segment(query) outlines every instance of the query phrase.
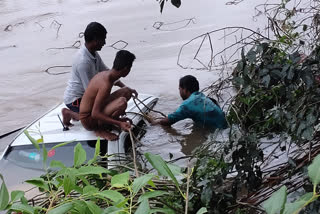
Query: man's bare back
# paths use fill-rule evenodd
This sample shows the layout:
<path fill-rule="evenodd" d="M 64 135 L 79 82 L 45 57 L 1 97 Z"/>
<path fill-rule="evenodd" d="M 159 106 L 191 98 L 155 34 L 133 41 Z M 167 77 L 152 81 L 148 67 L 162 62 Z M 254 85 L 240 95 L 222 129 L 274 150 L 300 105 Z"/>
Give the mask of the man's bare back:
<path fill-rule="evenodd" d="M 88 86 L 83 96 L 80 107 L 80 119 L 83 126 L 88 130 L 95 131 L 97 135 L 110 140 L 115 140 L 118 136 L 109 131 L 111 126 L 116 126 L 121 128 L 122 130 L 127 131 L 131 128 L 131 124 L 127 122 L 127 118 L 119 118 L 124 115 L 127 106 L 127 102 L 131 97 L 133 93 L 137 94 L 136 91 L 126 87 L 120 89 L 112 93 L 111 92 L 114 82 L 116 81 L 121 77 L 127 76 L 131 69 L 132 63 L 135 58 L 133 54 L 127 51 L 118 51 L 114 64 L 114 68 L 111 70 L 101 72 L 93 77 Z"/>

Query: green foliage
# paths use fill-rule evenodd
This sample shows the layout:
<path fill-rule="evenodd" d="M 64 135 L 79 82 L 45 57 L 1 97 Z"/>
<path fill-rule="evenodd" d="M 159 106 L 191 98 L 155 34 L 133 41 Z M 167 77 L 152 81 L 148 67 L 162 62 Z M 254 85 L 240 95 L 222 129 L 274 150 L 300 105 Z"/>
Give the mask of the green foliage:
<path fill-rule="evenodd" d="M 315 189 L 316 187 L 320 182 L 320 156 L 317 156 L 313 161 L 311 165 L 308 168 L 308 174 L 314 186 Z"/>
<path fill-rule="evenodd" d="M 45 203 L 44 207 L 32 207 L 24 197 L 24 192 L 20 191 L 13 191 L 11 194 L 11 201 L 9 201 L 9 194 L 1 175 L 0 176 L 3 182 L 0 191 L 0 205 L 1 210 L 13 211 L 27 213 L 47 213 L 52 214 L 59 213 L 90 213 L 94 214 L 109 213 L 171 213 L 175 212 L 163 204 L 159 203 L 157 199 L 165 197 L 169 192 L 158 190 L 152 179 L 156 177 L 152 174 L 146 174 L 140 177 L 134 178 L 130 175 L 130 172 L 112 171 L 97 165 L 97 160 L 99 160 L 100 146 L 100 141 L 98 139 L 94 157 L 86 164 L 84 164 L 86 160 L 86 152 L 79 143 L 74 148 L 74 167 L 67 167 L 62 163 L 58 161 L 53 161 L 49 164 L 51 168 L 61 168 L 58 172 L 49 172 L 44 176 L 25 181 L 37 187 L 47 195 L 50 203 Z M 150 160 L 154 163 L 155 167 L 163 169 L 174 181 L 178 183 L 168 165 L 158 156 L 149 155 Z M 37 145 L 43 140 L 35 140 L 29 134 L 29 139 Z M 44 144 L 42 144 L 43 156 L 47 155 Z M 171 166 L 176 172 L 180 170 Z M 156 205 L 153 201 L 157 201 Z"/>
<path fill-rule="evenodd" d="M 288 133 L 295 141 L 311 140 L 313 136 L 314 128 L 319 118 L 318 110 L 320 106 L 320 91 L 314 77 L 319 70 L 319 64 L 313 61 L 307 60 L 301 63 L 301 55 L 297 52 L 288 55 L 284 50 L 274 46 L 272 43 L 263 43 L 255 45 L 246 55 L 243 54 L 234 72 L 233 84 L 240 90 L 237 96 L 228 116 L 229 122 L 233 124 L 239 124 L 244 131 L 253 132 L 261 136 L 265 135 L 271 132 L 278 133 Z M 314 52 L 309 58 L 315 57 L 319 58 L 318 53 Z"/>
<path fill-rule="evenodd" d="M 4 210 L 7 206 L 9 202 L 9 195 L 8 190 L 6 186 L 2 175 L 0 173 L 0 177 L 2 181 L 2 184 L 0 190 L 0 210 Z"/>
<path fill-rule="evenodd" d="M 74 166 L 77 167 L 83 164 L 86 160 L 86 153 L 84 149 L 82 147 L 80 143 L 78 143 L 74 149 Z"/>
<path fill-rule="evenodd" d="M 287 188 L 284 186 L 279 189 L 279 190 L 274 193 L 273 193 L 272 197 L 271 197 L 265 202 L 263 206 L 267 213 L 270 214 L 274 214 L 278 213 L 278 212 L 283 210 L 287 197 L 287 192 L 286 194 Z"/>
<path fill-rule="evenodd" d="M 158 171 L 159 175 L 165 176 L 171 178 L 174 183 L 176 186 L 180 191 L 181 193 L 180 187 L 179 189 L 179 184 L 176 178 L 171 170 L 168 165 L 159 155 L 155 155 L 150 153 L 146 153 L 145 155 L 147 159 L 154 168 Z"/>
<path fill-rule="evenodd" d="M 308 167 L 308 171 L 309 177 L 311 180 L 314 186 L 314 188 L 313 192 L 309 192 L 304 195 L 295 201 L 291 203 L 285 203 L 287 199 L 287 188 L 284 186 L 280 189 L 274 193 L 272 195 L 264 204 L 263 206 L 267 213 L 270 214 L 280 213 L 283 214 L 297 214 L 304 208 L 314 201 L 318 199 L 320 195 L 317 192 L 317 186 L 320 182 L 318 176 L 320 169 L 320 155 L 318 155 L 313 161 L 313 163 Z"/>
<path fill-rule="evenodd" d="M 172 5 L 173 5 L 178 8 L 181 6 L 181 0 L 171 0 Z M 169 0 L 156 0 L 159 1 L 160 8 L 160 12 L 162 13 L 165 3 L 166 2 Z"/>

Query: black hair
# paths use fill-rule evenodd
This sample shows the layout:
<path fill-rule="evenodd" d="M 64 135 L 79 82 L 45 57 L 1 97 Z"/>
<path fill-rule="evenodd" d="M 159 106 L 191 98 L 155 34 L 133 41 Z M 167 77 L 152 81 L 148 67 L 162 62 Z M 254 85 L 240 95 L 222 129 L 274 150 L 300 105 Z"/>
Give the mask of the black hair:
<path fill-rule="evenodd" d="M 85 42 L 90 42 L 97 39 L 105 39 L 106 37 L 107 31 L 103 25 L 97 22 L 92 22 L 87 25 L 87 26 L 84 33 Z"/>
<path fill-rule="evenodd" d="M 126 50 L 122 50 L 118 51 L 114 60 L 113 67 L 113 69 L 118 70 L 120 70 L 126 67 L 131 68 L 134 60 L 136 59 L 135 55 L 130 52 Z"/>
<path fill-rule="evenodd" d="M 179 82 L 179 87 L 185 89 L 191 93 L 198 91 L 199 91 L 199 84 L 198 80 L 193 76 L 191 75 L 187 75 L 183 77 L 182 77 Z"/>

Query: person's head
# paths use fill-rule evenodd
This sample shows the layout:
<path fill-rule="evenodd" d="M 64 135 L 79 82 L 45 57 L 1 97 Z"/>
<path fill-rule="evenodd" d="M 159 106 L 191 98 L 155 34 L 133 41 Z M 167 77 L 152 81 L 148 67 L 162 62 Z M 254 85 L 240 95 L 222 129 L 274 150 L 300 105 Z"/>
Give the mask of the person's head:
<path fill-rule="evenodd" d="M 199 84 L 198 80 L 193 76 L 191 75 L 187 75 L 183 77 L 179 80 L 179 87 L 180 95 L 183 100 L 187 99 L 193 92 L 199 91 Z"/>
<path fill-rule="evenodd" d="M 136 58 L 135 55 L 130 52 L 126 50 L 122 50 L 118 51 L 114 60 L 113 67 L 113 69 L 119 71 L 124 72 L 124 75 L 122 76 L 125 76 L 130 72 L 133 62 Z"/>
<path fill-rule="evenodd" d="M 107 31 L 103 25 L 97 22 L 92 22 L 87 25 L 87 26 L 84 33 L 84 36 L 86 44 L 90 44 L 91 47 L 96 50 L 102 50 L 100 49 L 104 46 L 106 37 Z"/>

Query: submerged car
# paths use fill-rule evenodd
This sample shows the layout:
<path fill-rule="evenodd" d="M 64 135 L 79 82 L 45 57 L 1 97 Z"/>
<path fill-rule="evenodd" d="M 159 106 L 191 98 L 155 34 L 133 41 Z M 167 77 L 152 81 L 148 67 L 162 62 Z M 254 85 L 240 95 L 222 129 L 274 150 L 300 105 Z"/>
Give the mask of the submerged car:
<path fill-rule="evenodd" d="M 94 132 L 88 131 L 82 126 L 80 121 L 73 121 L 74 126 L 68 129 L 64 127 L 61 121 L 61 109 L 65 107 L 65 104 L 60 104 L 19 132 L 19 133 L 7 147 L 0 158 L 0 172 L 3 176 L 6 184 L 10 190 L 23 190 L 23 181 L 35 177 L 39 176 L 44 173 L 42 153 L 38 151 L 26 135 L 25 130 L 35 139 L 41 139 L 43 136 L 43 142 L 48 152 L 47 167 L 52 160 L 59 160 L 67 166 L 73 166 L 74 148 L 79 142 L 86 152 L 87 161 L 94 156 L 97 137 Z M 158 100 L 155 96 L 144 94 L 139 94 L 138 102 L 130 98 L 126 111 L 127 117 L 131 119 L 133 123 L 133 127 L 132 131 L 135 136 L 143 135 L 144 130 L 142 127 L 146 124 L 142 115 L 148 112 L 154 107 Z M 128 144 L 131 144 L 129 133 L 122 131 L 119 135 L 119 139 L 115 141 L 108 141 L 101 138 L 101 153 L 108 154 L 125 154 Z M 51 149 L 64 142 L 68 142 L 67 144 L 57 148 Z"/>

